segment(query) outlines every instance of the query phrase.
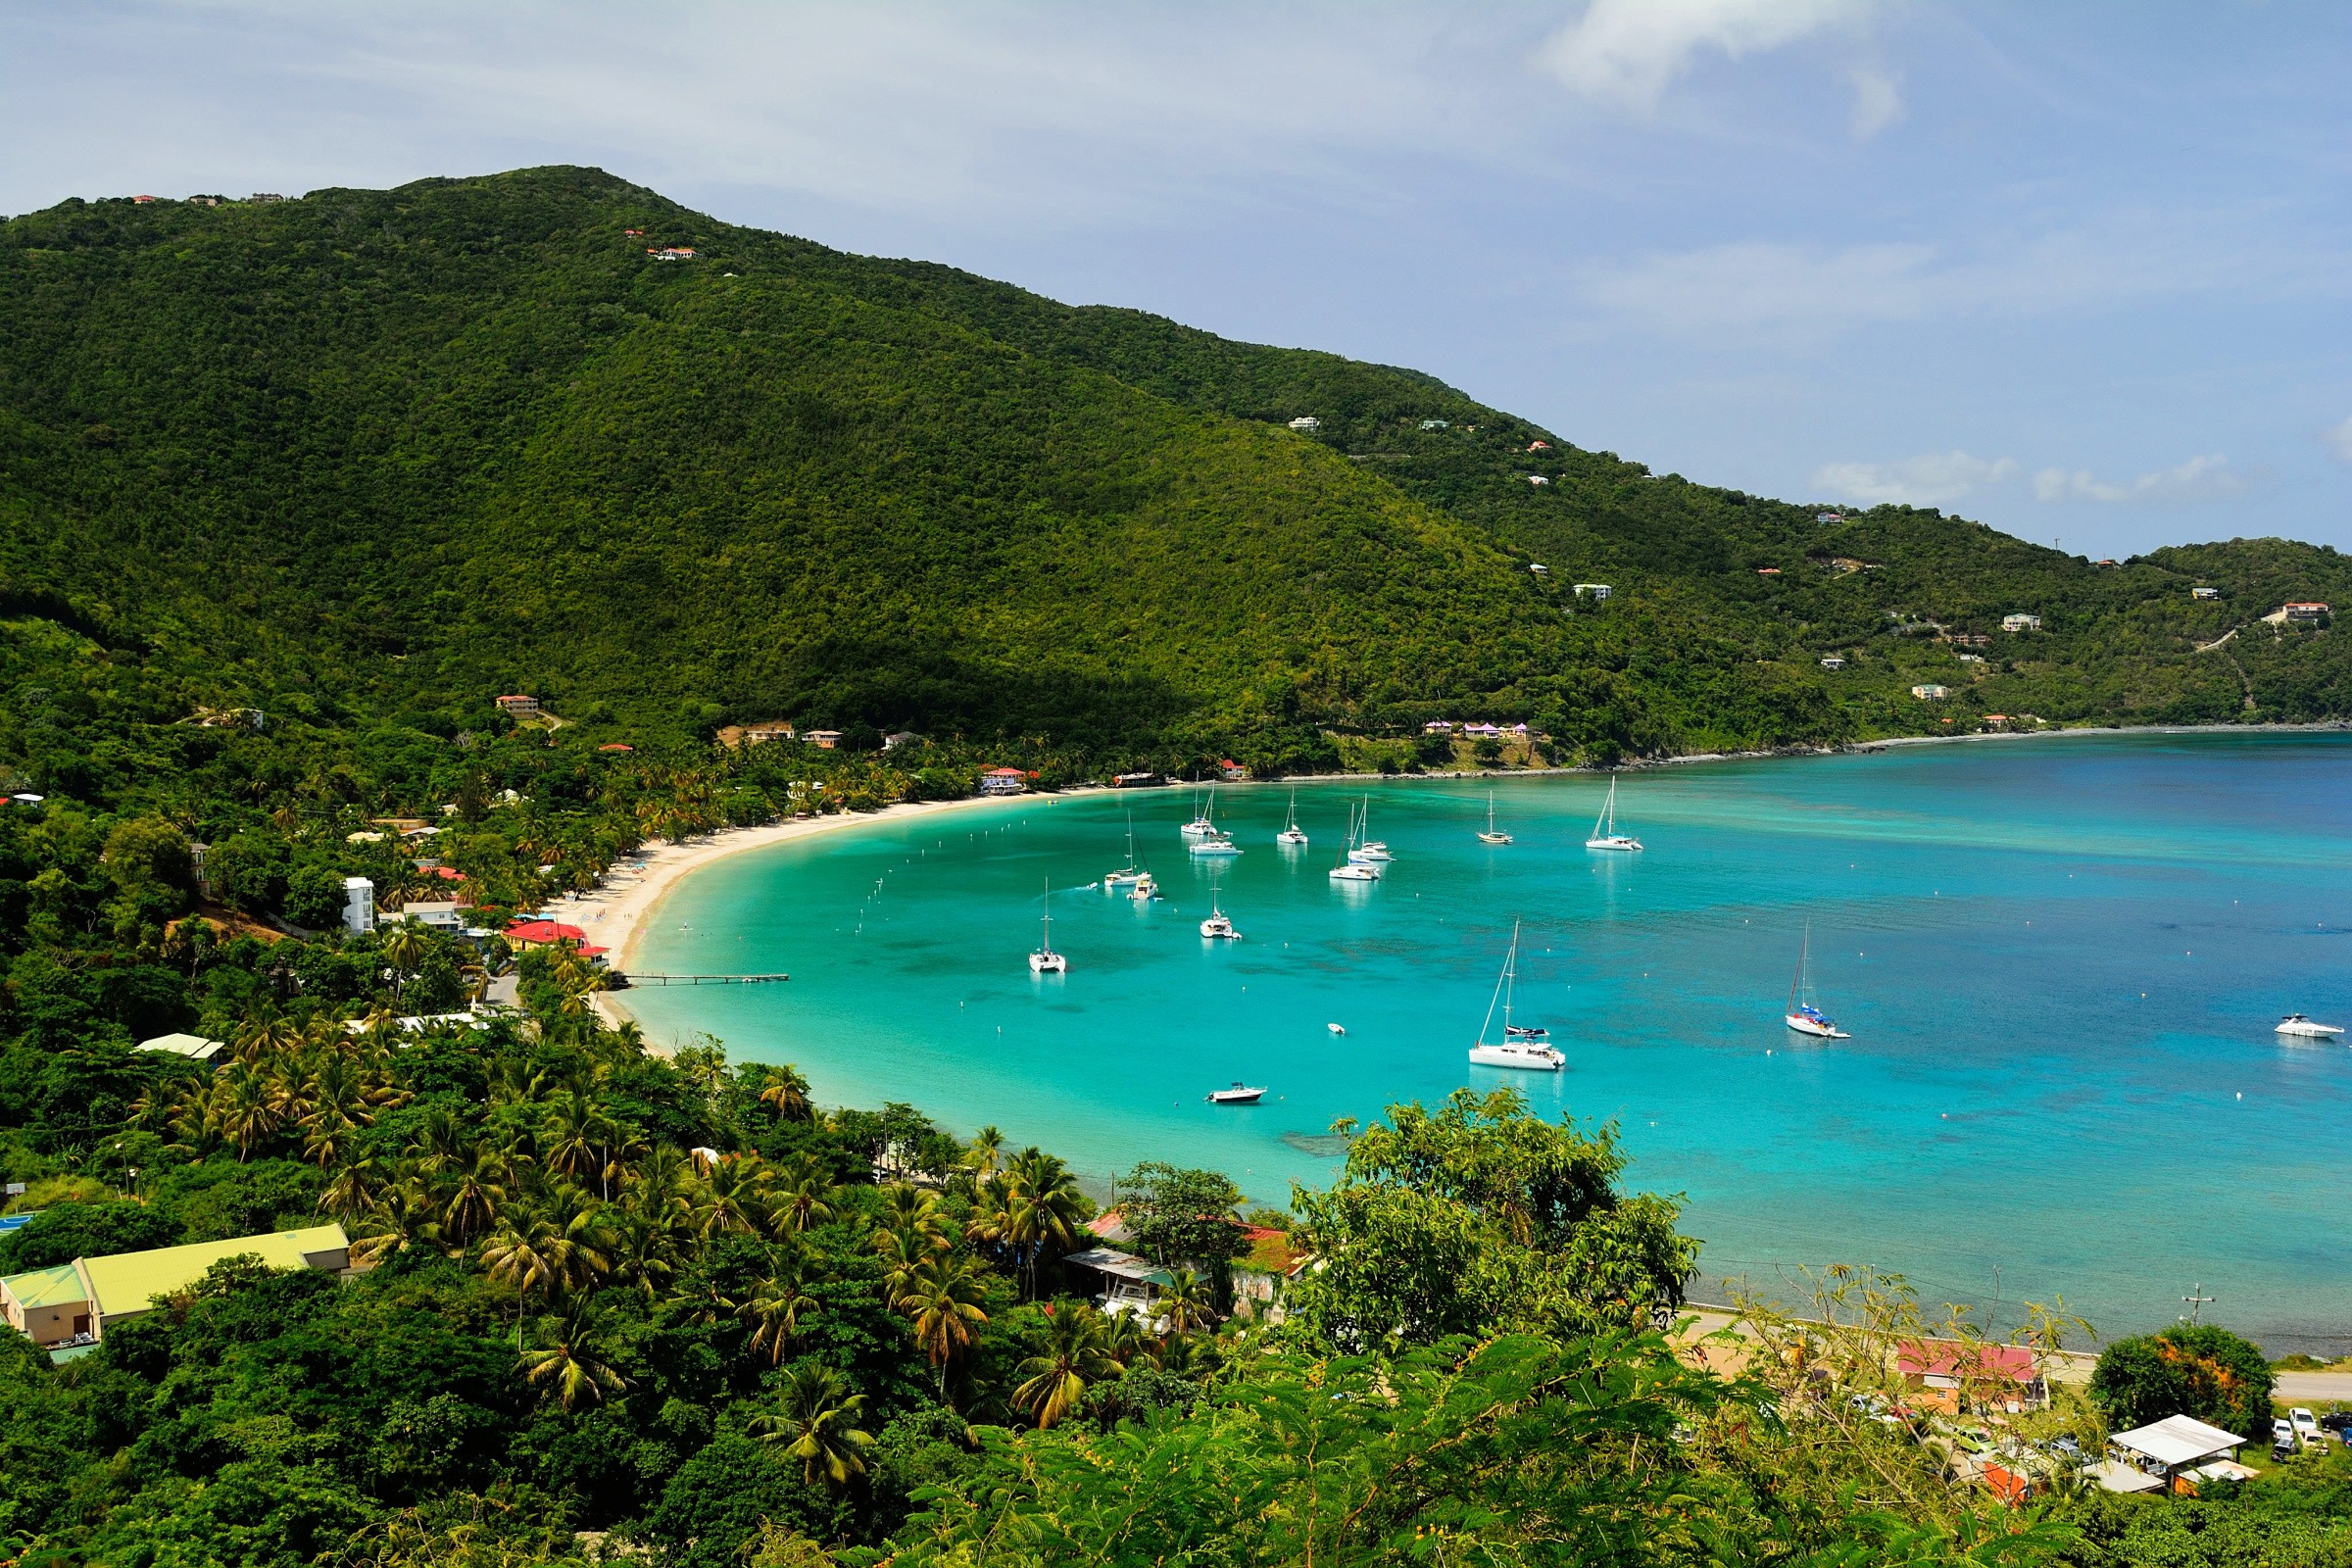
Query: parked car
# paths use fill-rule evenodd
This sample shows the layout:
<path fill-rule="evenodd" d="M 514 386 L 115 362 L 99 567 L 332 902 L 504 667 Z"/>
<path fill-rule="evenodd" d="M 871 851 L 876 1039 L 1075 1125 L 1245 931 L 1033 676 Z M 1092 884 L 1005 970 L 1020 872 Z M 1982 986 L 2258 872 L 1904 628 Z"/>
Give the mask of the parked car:
<path fill-rule="evenodd" d="M 2292 1423 L 2286 1418 L 2276 1418 L 2273 1424 L 2272 1453 L 2274 1458 L 2284 1459 L 2292 1456 L 2297 1447 L 2297 1441 Z"/>
<path fill-rule="evenodd" d="M 2319 1424 L 2322 1430 L 2335 1434 L 2339 1441 L 2344 1441 L 2346 1432 L 2352 1431 L 2352 1411 L 2332 1410 L 2319 1415 Z"/>
<path fill-rule="evenodd" d="M 2328 1440 L 2313 1412 L 2307 1407 L 2292 1407 L 2287 1416 L 2298 1440 L 2305 1445 L 2324 1449 Z"/>

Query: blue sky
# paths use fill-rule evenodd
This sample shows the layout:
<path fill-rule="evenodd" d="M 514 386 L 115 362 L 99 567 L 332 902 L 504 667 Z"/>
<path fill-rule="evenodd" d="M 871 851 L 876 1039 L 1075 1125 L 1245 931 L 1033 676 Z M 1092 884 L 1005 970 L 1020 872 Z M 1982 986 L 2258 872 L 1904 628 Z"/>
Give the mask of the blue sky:
<path fill-rule="evenodd" d="M 1569 437 L 1696 478 L 1803 501 L 1934 504 L 2096 557 L 2198 538 L 2283 533 L 2352 548 L 2351 8 L 2318 4 L 1945 5 L 1876 0 L 1573 0 L 1555 5 L 967 5 L 88 3 L 0 9 L 0 212 L 82 195 L 361 186 L 557 161 L 599 165 L 720 216 L 854 250 L 942 260 L 1071 301 L 1134 305 L 1227 334 L 1420 367 Z"/>

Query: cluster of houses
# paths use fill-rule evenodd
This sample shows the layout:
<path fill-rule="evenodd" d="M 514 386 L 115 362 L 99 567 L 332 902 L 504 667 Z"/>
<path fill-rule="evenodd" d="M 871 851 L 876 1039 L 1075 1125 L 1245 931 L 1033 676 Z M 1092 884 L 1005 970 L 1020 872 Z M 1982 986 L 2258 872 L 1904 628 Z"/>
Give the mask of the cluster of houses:
<path fill-rule="evenodd" d="M 1506 727 L 1488 722 L 1461 722 L 1446 719 L 1434 719 L 1423 724 L 1424 733 L 1430 735 L 1457 735 L 1465 739 L 1527 740 L 1532 732 L 1524 721 Z"/>

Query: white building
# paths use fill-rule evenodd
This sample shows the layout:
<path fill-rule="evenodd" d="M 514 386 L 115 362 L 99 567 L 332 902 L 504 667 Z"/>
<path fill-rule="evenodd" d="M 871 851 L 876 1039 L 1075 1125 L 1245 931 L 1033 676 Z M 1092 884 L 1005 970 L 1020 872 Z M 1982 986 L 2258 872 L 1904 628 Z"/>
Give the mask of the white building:
<path fill-rule="evenodd" d="M 985 771 L 979 778 L 979 791 L 984 795 L 1006 795 L 1022 793 L 1027 789 L 1026 776 L 1021 770 L 1009 767 L 1001 767 Z"/>
<path fill-rule="evenodd" d="M 2021 612 L 2015 612 L 2004 616 L 2000 627 L 2005 632 L 2016 633 L 2041 630 L 2041 619 L 2038 615 Z"/>
<path fill-rule="evenodd" d="M 1941 684 L 1925 683 L 1913 685 L 1910 689 L 1915 699 L 1924 701 L 1942 700 L 1948 696 L 1948 689 Z"/>
<path fill-rule="evenodd" d="M 1844 666 L 1845 661 L 1841 656 L 1827 656 L 1820 659 L 1819 662 L 1821 667 L 1826 670 L 1839 670 Z"/>
<path fill-rule="evenodd" d="M 1310 433 L 1320 429 L 1320 419 L 1313 416 L 1300 416 L 1288 421 L 1288 427 L 1295 431 L 1305 433 Z"/>
<path fill-rule="evenodd" d="M 1449 421 L 1440 418 L 1427 418 L 1420 421 L 1420 429 L 1426 431 L 1449 429 Z"/>
<path fill-rule="evenodd" d="M 1573 593 L 1579 597 L 1589 596 L 1596 601 L 1604 601 L 1610 598 L 1613 592 L 1611 585 L 1600 583 L 1578 583 L 1573 585 Z"/>
<path fill-rule="evenodd" d="M 2192 599 L 2199 600 L 2218 600 L 2221 591 L 2217 588 L 2208 586 L 2195 586 L 2190 589 Z"/>
<path fill-rule="evenodd" d="M 375 930 L 377 921 L 374 885 L 369 878 L 354 876 L 345 878 L 346 906 L 343 915 L 343 922 L 347 930 L 354 934 L 364 934 Z"/>

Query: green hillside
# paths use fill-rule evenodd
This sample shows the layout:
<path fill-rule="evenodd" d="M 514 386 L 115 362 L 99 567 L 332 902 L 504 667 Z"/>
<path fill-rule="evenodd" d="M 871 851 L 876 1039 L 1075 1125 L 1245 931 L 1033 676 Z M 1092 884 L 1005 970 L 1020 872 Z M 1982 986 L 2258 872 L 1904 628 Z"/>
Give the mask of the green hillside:
<path fill-rule="evenodd" d="M 2101 567 L 1931 513 L 1886 507 L 1838 522 L 1588 451 L 1415 372 L 1227 341 L 1130 311 L 1072 308 L 939 267 L 865 259 L 710 220 L 595 171 L 553 169 L 263 204 L 76 202 L 0 223 L 0 611 L 13 615 L 6 670 L 52 695 L 66 682 L 121 720 L 147 724 L 228 704 L 330 723 L 473 711 L 491 692 L 529 689 L 600 733 L 682 734 L 767 717 L 1051 742 L 1101 764 L 1239 753 L 1266 767 L 1332 765 L 1331 734 L 1405 732 L 1435 713 L 1529 720 L 1557 737 L 1562 759 L 1835 741 L 2028 711 L 2056 722 L 2300 719 L 2352 711 L 2338 638 L 2257 626 L 2215 654 L 2193 650 L 2288 597 L 2352 597 L 2352 571 L 2333 551 L 2254 540 Z M 1936 630 L 1994 633 L 1976 664 Z M 2041 613 L 2041 635 L 1995 632 L 2009 611 Z M 1575 599 L 1576 581 L 1611 583 L 1605 607 Z M 1918 680 L 1952 687 L 1940 706 L 1909 697 Z M 692 261 L 656 261 L 651 246 L 693 246 Z"/>

